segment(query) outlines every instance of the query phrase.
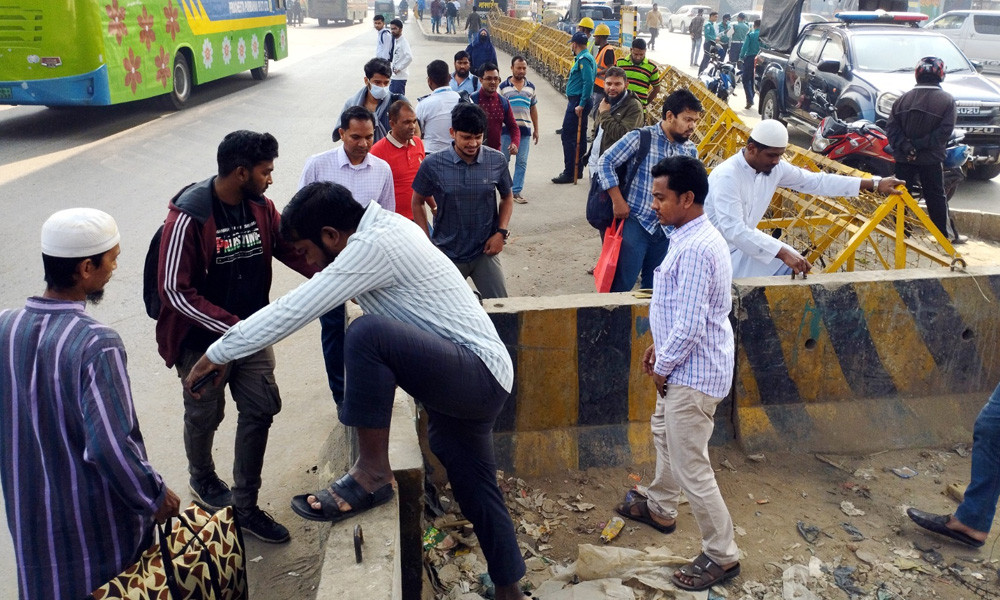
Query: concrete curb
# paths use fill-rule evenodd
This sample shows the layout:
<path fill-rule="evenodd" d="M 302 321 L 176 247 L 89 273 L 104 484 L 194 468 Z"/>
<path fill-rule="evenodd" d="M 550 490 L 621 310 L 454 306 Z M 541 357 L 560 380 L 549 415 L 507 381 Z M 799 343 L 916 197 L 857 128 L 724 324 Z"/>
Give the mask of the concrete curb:
<path fill-rule="evenodd" d="M 988 213 L 976 210 L 954 210 L 950 211 L 960 233 L 974 239 L 993 241 L 1000 241 L 1000 214 Z"/>
<path fill-rule="evenodd" d="M 426 19 L 423 21 L 415 19 L 409 20 L 405 25 L 416 25 L 427 40 L 445 43 L 455 43 L 468 45 L 468 37 L 464 34 L 436 34 L 430 32 L 430 24 L 429 9 L 426 9 L 425 15 Z"/>
<path fill-rule="evenodd" d="M 397 492 L 392 501 L 350 519 L 331 525 L 325 545 L 323 561 L 316 599 L 371 600 L 406 600 L 419 598 L 422 579 L 421 529 L 424 471 L 416 427 L 416 410 L 412 399 L 401 390 L 397 390 L 393 408 L 389 448 L 389 456 L 397 486 Z M 323 449 L 325 462 L 319 468 L 317 488 L 342 475 L 355 460 L 357 445 L 352 443 L 351 429 L 340 426 L 332 431 Z M 355 562 L 354 531 L 356 525 L 360 525 L 364 534 L 363 562 Z"/>

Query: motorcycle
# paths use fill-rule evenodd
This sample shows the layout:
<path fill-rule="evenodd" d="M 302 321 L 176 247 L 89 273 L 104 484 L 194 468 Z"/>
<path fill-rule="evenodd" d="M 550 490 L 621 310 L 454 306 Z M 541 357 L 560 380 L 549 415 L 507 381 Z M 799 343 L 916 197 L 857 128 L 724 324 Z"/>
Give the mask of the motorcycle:
<path fill-rule="evenodd" d="M 727 101 L 730 95 L 736 96 L 735 91 L 737 80 L 738 70 L 734 64 L 725 61 L 726 47 L 712 41 L 710 63 L 700 78 L 703 84 L 722 101 Z"/>
<path fill-rule="evenodd" d="M 828 116 L 823 118 L 813 136 L 811 147 L 813 151 L 838 161 L 850 167 L 880 176 L 889 176 L 895 173 L 895 162 L 887 135 L 883 128 L 866 120 L 859 120 L 849 123 L 839 119 L 835 107 L 826 103 Z M 943 167 L 943 176 L 946 201 L 950 202 L 960 183 L 966 179 L 966 165 L 971 155 L 971 148 L 964 142 L 965 130 L 955 129 L 946 146 Z M 954 242 L 960 239 L 949 210 L 947 237 Z M 919 203 L 925 204 L 919 184 L 908 190 Z M 817 100 L 826 100 L 822 95 L 816 94 Z"/>

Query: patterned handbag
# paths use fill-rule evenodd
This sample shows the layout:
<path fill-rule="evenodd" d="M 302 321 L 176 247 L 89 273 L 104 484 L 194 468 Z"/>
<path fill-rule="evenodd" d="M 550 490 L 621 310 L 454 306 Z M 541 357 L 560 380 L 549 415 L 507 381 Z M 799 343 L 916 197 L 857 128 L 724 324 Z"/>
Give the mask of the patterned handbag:
<path fill-rule="evenodd" d="M 212 515 L 192 503 L 176 520 L 168 520 L 166 524 L 157 526 L 159 540 L 142 553 L 139 560 L 106 584 L 90 594 L 89 600 L 121 599 L 126 600 L 242 600 L 248 598 L 245 549 L 243 537 L 233 508 L 229 506 Z"/>

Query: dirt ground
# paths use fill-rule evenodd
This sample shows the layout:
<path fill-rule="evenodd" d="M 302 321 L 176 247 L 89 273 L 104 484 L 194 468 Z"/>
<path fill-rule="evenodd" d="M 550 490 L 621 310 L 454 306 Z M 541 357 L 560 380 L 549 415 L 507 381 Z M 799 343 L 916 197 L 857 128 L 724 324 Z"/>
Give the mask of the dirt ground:
<path fill-rule="evenodd" d="M 747 456 L 736 447 L 713 448 L 711 454 L 720 488 L 732 515 L 741 552 L 742 575 L 708 596 L 746 599 L 819 598 L 876 598 L 880 600 L 939 598 L 951 600 L 1000 597 L 994 538 L 982 550 L 969 549 L 920 531 L 903 513 L 908 505 L 939 513 L 951 513 L 958 502 L 944 491 L 952 483 L 963 492 L 968 482 L 970 460 L 966 444 L 950 449 L 899 450 L 864 456 L 815 455 L 782 453 Z M 581 544 L 601 545 L 600 532 L 616 506 L 631 487 L 650 483 L 652 466 L 619 469 L 596 469 L 555 477 L 506 479 L 504 487 L 520 539 L 528 554 L 544 558 L 530 560 L 529 580 L 535 588 L 577 557 Z M 688 505 L 681 505 L 677 532 L 666 536 L 645 525 L 629 521 L 609 546 L 641 550 L 652 547 L 688 559 L 700 553 L 700 537 Z M 805 587 L 817 596 L 782 595 L 782 572 L 794 565 L 808 566 L 812 559 L 814 575 Z M 854 595 L 836 587 L 831 571 L 838 567 L 853 567 Z M 461 548 L 445 553 L 435 550 L 428 552 L 428 560 L 442 566 L 460 559 Z M 638 598 L 673 598 L 672 592 L 660 595 L 639 583 L 625 581 Z M 892 472 L 908 467 L 917 473 L 906 479 Z M 806 534 L 816 536 L 810 543 L 797 529 L 800 522 Z M 482 591 L 476 582 L 469 582 L 471 592 Z M 440 592 L 438 598 L 455 597 Z"/>

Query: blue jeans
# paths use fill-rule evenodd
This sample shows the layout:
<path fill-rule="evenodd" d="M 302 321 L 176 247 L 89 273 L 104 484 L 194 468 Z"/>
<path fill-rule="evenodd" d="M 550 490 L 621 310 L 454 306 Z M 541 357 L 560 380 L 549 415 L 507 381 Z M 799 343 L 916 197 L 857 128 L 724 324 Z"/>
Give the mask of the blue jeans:
<path fill-rule="evenodd" d="M 456 33 L 456 17 L 448 16 L 446 23 L 446 33 L 452 34 Z"/>
<path fill-rule="evenodd" d="M 615 275 L 610 292 L 626 292 L 632 290 L 641 271 L 641 288 L 650 290 L 653 286 L 653 273 L 663 260 L 668 248 L 669 240 L 659 226 L 654 234 L 650 234 L 633 215 L 626 219 L 622 232 L 622 243 Z"/>
<path fill-rule="evenodd" d="M 405 91 L 407 80 L 403 79 L 391 79 L 389 88 L 391 93 L 401 94 L 405 95 Z"/>
<path fill-rule="evenodd" d="M 698 61 L 702 42 L 702 38 L 692 38 L 692 43 L 691 58 L 690 65 L 694 66 L 698 65 Z"/>
<path fill-rule="evenodd" d="M 512 193 L 519 193 L 523 190 L 527 163 L 530 148 L 532 143 L 530 130 L 520 129 L 521 141 L 515 160 L 515 168 L 513 176 Z M 501 148 L 509 165 L 510 157 L 508 151 L 511 141 L 510 134 L 504 133 L 501 140 Z"/>
<path fill-rule="evenodd" d="M 966 490 L 963 502 L 954 513 L 955 518 L 964 524 L 978 531 L 989 532 L 993 522 L 1000 494 L 1000 385 L 994 391 L 976 419 L 974 427 L 974 439 L 972 451 L 970 483 Z"/>

